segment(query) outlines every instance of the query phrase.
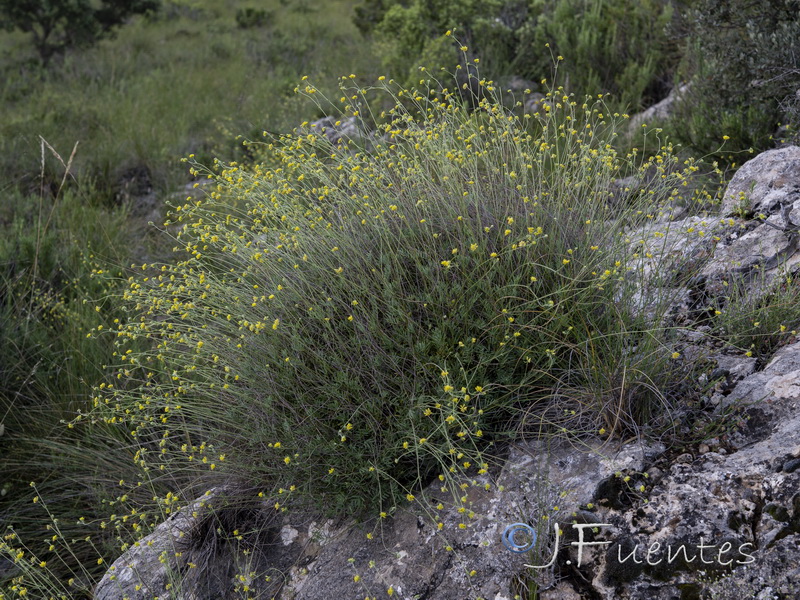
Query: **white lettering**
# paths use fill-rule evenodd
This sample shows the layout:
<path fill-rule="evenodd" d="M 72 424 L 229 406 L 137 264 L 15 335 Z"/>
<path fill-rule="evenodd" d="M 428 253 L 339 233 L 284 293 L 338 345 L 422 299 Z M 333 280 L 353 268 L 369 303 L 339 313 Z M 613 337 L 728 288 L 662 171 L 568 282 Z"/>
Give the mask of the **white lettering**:
<path fill-rule="evenodd" d="M 554 523 L 555 535 L 556 536 L 555 541 L 553 553 L 550 561 L 545 565 L 540 566 L 530 565 L 525 565 L 526 567 L 540 569 L 549 567 L 553 565 L 557 554 L 559 545 L 560 531 L 558 523 Z"/>
<path fill-rule="evenodd" d="M 650 559 L 651 554 L 657 553 L 660 548 L 660 542 L 655 542 L 650 545 L 647 551 L 646 556 L 646 561 L 648 565 L 654 566 L 659 564 L 664 559 L 660 559 L 654 563 Z"/>
<path fill-rule="evenodd" d="M 724 542 L 720 548 L 719 553 L 718 551 L 717 561 L 720 565 L 725 566 L 729 565 L 733 563 L 733 559 L 726 562 L 722 560 L 722 555 L 729 551 L 732 547 L 732 544 L 729 542 Z"/>
<path fill-rule="evenodd" d="M 697 546 L 700 550 L 700 554 L 701 560 L 704 564 L 713 564 L 714 561 L 706 561 L 703 554 L 703 550 L 707 548 L 713 548 L 716 546 L 712 545 L 706 545 L 703 543 L 703 539 L 701 536 L 700 540 L 700 544 Z"/>
<path fill-rule="evenodd" d="M 684 560 L 686 563 L 690 563 L 697 557 L 693 555 L 691 558 L 688 558 L 686 548 L 683 544 L 679 546 L 675 554 L 676 555 L 672 555 L 672 550 L 671 546 L 667 546 L 667 560 L 668 564 L 672 564 L 672 563 L 678 556 L 681 551 L 683 552 Z"/>
<path fill-rule="evenodd" d="M 739 548 L 739 553 L 747 557 L 752 560 L 747 560 L 743 561 L 741 560 L 737 560 L 737 564 L 750 564 L 756 561 L 754 556 L 743 551 L 744 546 L 753 546 L 753 543 L 743 543 Z"/>
<path fill-rule="evenodd" d="M 621 564 L 625 562 L 632 557 L 635 564 L 641 564 L 643 561 L 637 559 L 636 554 L 640 545 L 636 544 L 632 552 L 627 556 L 623 559 L 621 555 L 622 545 L 618 545 L 618 562 Z"/>
<path fill-rule="evenodd" d="M 584 528 L 609 527 L 611 524 L 579 524 L 575 523 L 571 526 L 578 531 L 578 542 L 572 542 L 571 546 L 578 546 L 578 556 L 577 567 L 581 566 L 583 546 L 607 545 L 612 543 L 611 541 L 589 542 L 584 541 Z"/>

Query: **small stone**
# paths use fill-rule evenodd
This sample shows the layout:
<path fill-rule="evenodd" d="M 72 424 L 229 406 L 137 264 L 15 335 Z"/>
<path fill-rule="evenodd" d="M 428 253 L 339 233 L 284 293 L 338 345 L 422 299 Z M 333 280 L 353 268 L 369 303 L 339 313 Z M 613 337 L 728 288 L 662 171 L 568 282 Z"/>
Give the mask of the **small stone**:
<path fill-rule="evenodd" d="M 800 458 L 794 458 L 785 462 L 782 469 L 784 472 L 791 473 L 797 470 L 800 466 Z"/>
<path fill-rule="evenodd" d="M 710 447 L 706 444 L 700 444 L 698 448 L 698 451 L 700 455 L 706 454 L 710 451 Z"/>
<path fill-rule="evenodd" d="M 284 546 L 292 544 L 299 536 L 299 531 L 289 526 L 285 526 L 280 530 L 280 535 L 282 542 Z"/>

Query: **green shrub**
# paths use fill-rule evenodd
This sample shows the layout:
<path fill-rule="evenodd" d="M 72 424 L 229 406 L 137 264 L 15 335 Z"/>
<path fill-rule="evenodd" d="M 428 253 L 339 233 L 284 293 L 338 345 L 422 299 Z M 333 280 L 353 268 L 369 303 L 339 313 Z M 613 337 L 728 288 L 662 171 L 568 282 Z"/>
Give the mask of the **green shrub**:
<path fill-rule="evenodd" d="M 677 48 L 670 40 L 668 27 L 673 18 L 672 3 L 656 1 L 565 0 L 558 2 L 507 0 L 479 3 L 448 2 L 432 4 L 417 0 L 409 2 L 389 2 L 382 0 L 367 0 L 356 9 L 355 22 L 362 31 L 374 33 L 378 52 L 390 73 L 402 80 L 417 83 L 416 67 L 423 65 L 433 72 L 454 62 L 439 50 L 439 61 L 431 61 L 434 45 L 441 47 L 444 31 L 451 30 L 470 47 L 470 57 L 480 57 L 483 72 L 494 78 L 509 75 L 517 75 L 538 81 L 551 73 L 553 58 L 563 55 L 567 65 L 558 84 L 580 95 L 599 92 L 613 93 L 615 105 L 621 110 L 634 111 L 662 99 L 671 85 L 672 73 L 678 59 Z"/>
<path fill-rule="evenodd" d="M 719 337 L 732 347 L 739 350 L 749 356 L 755 356 L 763 362 L 768 360 L 779 346 L 788 342 L 790 336 L 795 335 L 800 328 L 800 296 L 794 276 L 787 275 L 767 285 L 765 278 L 756 271 L 750 282 L 732 280 L 726 283 L 729 293 L 717 300 L 712 321 Z M 752 288 L 762 291 L 762 295 L 753 292 Z"/>
<path fill-rule="evenodd" d="M 185 257 L 172 264 L 147 265 L 125 294 L 133 314 L 115 333 L 121 358 L 113 387 L 98 390 L 91 419 L 123 424 L 140 446 L 139 459 L 152 470 L 173 469 L 202 460 L 208 469 L 258 485 L 281 506 L 292 495 L 331 511 L 377 509 L 415 498 L 420 484 L 438 475 L 454 495 L 456 474 L 485 471 L 514 428 L 618 434 L 646 423 L 656 427 L 684 380 L 672 356 L 669 331 L 654 329 L 637 308 L 636 293 L 649 285 L 639 279 L 638 258 L 625 239 L 626 228 L 650 220 L 679 184 L 668 149 L 640 166 L 634 156 L 619 157 L 610 145 L 615 120 L 601 103 L 583 104 L 559 90 L 551 92 L 535 138 L 498 104 L 484 99 L 474 113 L 466 111 L 451 94 L 437 96 L 438 84 L 418 93 L 381 82 L 365 88 L 342 87 L 342 115 L 361 114 L 368 94 L 389 93 L 395 108 L 368 119 L 383 124 L 369 151 L 358 151 L 354 143 L 334 147 L 308 125 L 269 144 L 279 167 L 223 167 L 214 193 L 175 207 L 172 220 L 181 227 L 177 248 Z M 622 206 L 612 201 L 611 179 L 636 167 L 663 173 Z M 152 351 L 128 353 L 127 343 L 149 340 Z M 316 100 L 321 92 L 307 84 L 305 93 Z"/>
<path fill-rule="evenodd" d="M 516 60 L 520 65 L 531 69 L 524 75 L 537 78 L 548 71 L 548 66 L 553 55 L 564 56 L 565 64 L 562 82 L 571 90 L 581 94 L 600 91 L 612 94 L 616 106 L 622 111 L 637 111 L 663 98 L 671 83 L 672 73 L 678 58 L 670 39 L 668 29 L 673 17 L 672 3 L 653 0 L 644 1 L 568 0 L 559 2 L 540 4 L 539 14 L 524 27 L 520 36 L 523 52 Z M 549 42 L 551 54 L 544 49 Z"/>
<path fill-rule="evenodd" d="M 759 152 L 774 145 L 773 137 L 781 123 L 790 125 L 795 132 L 800 122 L 796 95 L 800 83 L 800 4 L 795 0 L 771 0 L 755 3 L 744 0 L 698 0 L 687 16 L 691 25 L 682 67 L 683 78 L 692 82 L 676 113 L 673 126 L 675 137 L 698 152 L 714 156 L 728 164 L 733 161 L 740 162 L 735 153 L 752 148 Z M 720 149 L 722 135 L 730 136 L 730 140 Z"/>
<path fill-rule="evenodd" d="M 273 18 L 273 14 L 263 9 L 255 9 L 251 7 L 237 10 L 236 15 L 236 22 L 239 28 L 246 29 L 257 27 L 262 27 Z"/>

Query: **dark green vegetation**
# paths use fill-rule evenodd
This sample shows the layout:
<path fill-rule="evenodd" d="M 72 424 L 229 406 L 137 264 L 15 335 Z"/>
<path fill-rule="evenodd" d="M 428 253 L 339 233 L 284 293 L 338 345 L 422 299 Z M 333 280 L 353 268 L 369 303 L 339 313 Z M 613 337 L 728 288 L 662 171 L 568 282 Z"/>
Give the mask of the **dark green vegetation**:
<path fill-rule="evenodd" d="M 0 5 L 0 26 L 10 31 L 18 29 L 30 35 L 42 62 L 46 66 L 54 54 L 61 52 L 68 48 L 87 47 L 110 35 L 131 16 L 158 10 L 159 0 L 102 0 L 99 6 L 95 6 L 88 0 L 1 0 Z"/>
<path fill-rule="evenodd" d="M 617 235 L 651 207 L 630 203 L 621 221 L 608 220 L 607 190 L 612 179 L 648 167 L 648 155 L 630 156 L 624 121 L 611 115 L 652 106 L 678 81 L 693 82 L 676 122 L 662 124 L 692 150 L 730 164 L 746 158 L 728 151 L 771 148 L 779 123 L 798 124 L 798 2 L 626 1 L 367 2 L 287 0 L 260 3 L 164 0 L 157 12 L 128 18 L 115 37 L 87 47 L 65 47 L 45 65 L 30 36 L 16 30 L 0 39 L 0 228 L 0 494 L 0 526 L 14 526 L 29 546 L 21 560 L 30 572 L 3 593 L 78 597 L 115 556 L 181 502 L 220 478 L 242 478 L 282 505 L 285 498 L 352 510 L 407 501 L 430 476 L 468 473 L 492 462 L 492 446 L 512 436 L 514 427 L 623 435 L 644 425 L 669 431 L 669 410 L 689 389 L 690 376 L 672 357 L 670 330 L 654 330 L 636 314 L 632 283 L 623 277 L 630 256 Z M 726 339 L 745 350 L 767 355 L 797 323 L 789 286 L 760 307 L 736 303 L 719 318 Z M 358 111 L 361 122 L 387 136 L 343 150 L 298 126 L 327 114 L 349 116 Z M 523 121 L 508 120 L 519 107 L 500 108 L 487 80 L 509 81 L 511 74 L 527 78 L 533 92 L 550 93 L 551 112 Z M 167 234 L 145 224 L 167 218 L 147 208 L 154 198 L 174 205 Z M 193 179 L 211 174 L 218 179 L 212 195 L 180 191 Z M 669 166 L 673 152 L 650 133 L 645 144 Z M 199 165 L 223 161 L 210 171 L 190 171 L 180 159 L 191 154 Z M 431 80 L 432 75 L 472 102 L 473 112 Z M 673 181 L 668 179 L 643 203 L 668 199 Z M 583 93 L 613 93 L 601 104 L 582 105 Z M 458 65 L 457 84 L 438 69 Z M 420 94 L 388 84 L 392 76 Z M 590 124 L 596 136 L 578 135 Z"/>
<path fill-rule="evenodd" d="M 800 115 L 798 50 L 800 43 L 800 3 L 796 0 L 682 0 L 678 1 L 656 0 L 494 0 L 486 2 L 403 0 L 366 0 L 356 8 L 356 25 L 375 39 L 377 51 L 383 63 L 401 82 L 416 83 L 419 65 L 425 65 L 431 73 L 458 60 L 456 51 L 443 34 L 449 28 L 468 46 L 467 61 L 479 56 L 483 75 L 502 81 L 504 77 L 519 76 L 537 82 L 550 74 L 552 62 L 562 56 L 565 64 L 556 83 L 575 93 L 612 93 L 611 105 L 620 112 L 635 112 L 663 99 L 676 82 L 693 82 L 675 122 L 666 125 L 671 135 L 702 155 L 713 154 L 729 163 L 738 161 L 731 152 L 769 149 L 779 125 L 796 125 L 783 138 L 793 137 Z M 733 138 L 723 151 L 718 150 L 723 133 Z"/>
<path fill-rule="evenodd" d="M 784 126 L 777 137 L 797 142 L 800 119 L 800 10 L 800 0 L 731 1 L 703 0 L 687 15 L 688 47 L 684 57 L 684 72 L 694 74 L 693 85 L 675 117 L 676 125 L 672 128 L 678 140 L 702 154 L 712 154 L 724 160 L 727 152 L 744 151 L 751 147 L 760 150 L 772 146 L 778 125 Z M 718 137 L 715 132 L 724 131 L 731 139 L 722 152 L 718 151 Z"/>
<path fill-rule="evenodd" d="M 449 66 L 457 59 L 457 54 L 443 34 L 449 28 L 469 47 L 468 58 L 480 57 L 482 72 L 494 78 L 515 75 L 532 80 L 538 85 L 539 80 L 550 75 L 554 58 L 562 56 L 568 66 L 559 82 L 570 91 L 612 93 L 614 106 L 636 111 L 661 99 L 671 85 L 681 55 L 669 28 L 675 21 L 676 8 L 672 3 L 659 1 L 569 0 L 554 2 L 495 1 L 479 3 L 451 1 L 441 2 L 368 0 L 356 9 L 356 22 L 362 31 L 369 32 L 377 38 L 379 51 L 384 63 L 394 73 L 407 74 L 408 80 L 415 81 L 417 65 L 424 65 L 434 72 L 438 67 Z"/>

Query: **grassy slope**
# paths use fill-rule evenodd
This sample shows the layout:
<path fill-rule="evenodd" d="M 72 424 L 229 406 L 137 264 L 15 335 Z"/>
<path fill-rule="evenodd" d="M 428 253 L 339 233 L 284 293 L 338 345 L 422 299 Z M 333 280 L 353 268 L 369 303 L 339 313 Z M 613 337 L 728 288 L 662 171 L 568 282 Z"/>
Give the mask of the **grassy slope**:
<path fill-rule="evenodd" d="M 130 169 L 147 167 L 156 186 L 166 188 L 185 175 L 178 159 L 192 152 L 203 158 L 232 156 L 234 133 L 257 137 L 264 130 L 283 130 L 300 123 L 308 109 L 298 103 L 292 91 L 300 75 L 308 74 L 325 81 L 350 70 L 362 73 L 369 70 L 369 55 L 349 17 L 352 0 L 335 0 L 320 7 L 299 10 L 300 3 L 260 2 L 272 16 L 264 27 L 241 29 L 236 25 L 236 11 L 248 3 L 232 0 L 225 2 L 197 1 L 167 2 L 156 19 L 137 18 L 114 38 L 87 50 L 69 52 L 43 73 L 35 63 L 35 58 L 22 34 L 4 34 L 0 39 L 0 103 L 4 117 L 0 122 L 0 169 L 11 184 L 37 181 L 40 159 L 39 135 L 45 137 L 61 154 L 67 154 L 77 140 L 81 143 L 76 172 L 112 189 Z"/>

